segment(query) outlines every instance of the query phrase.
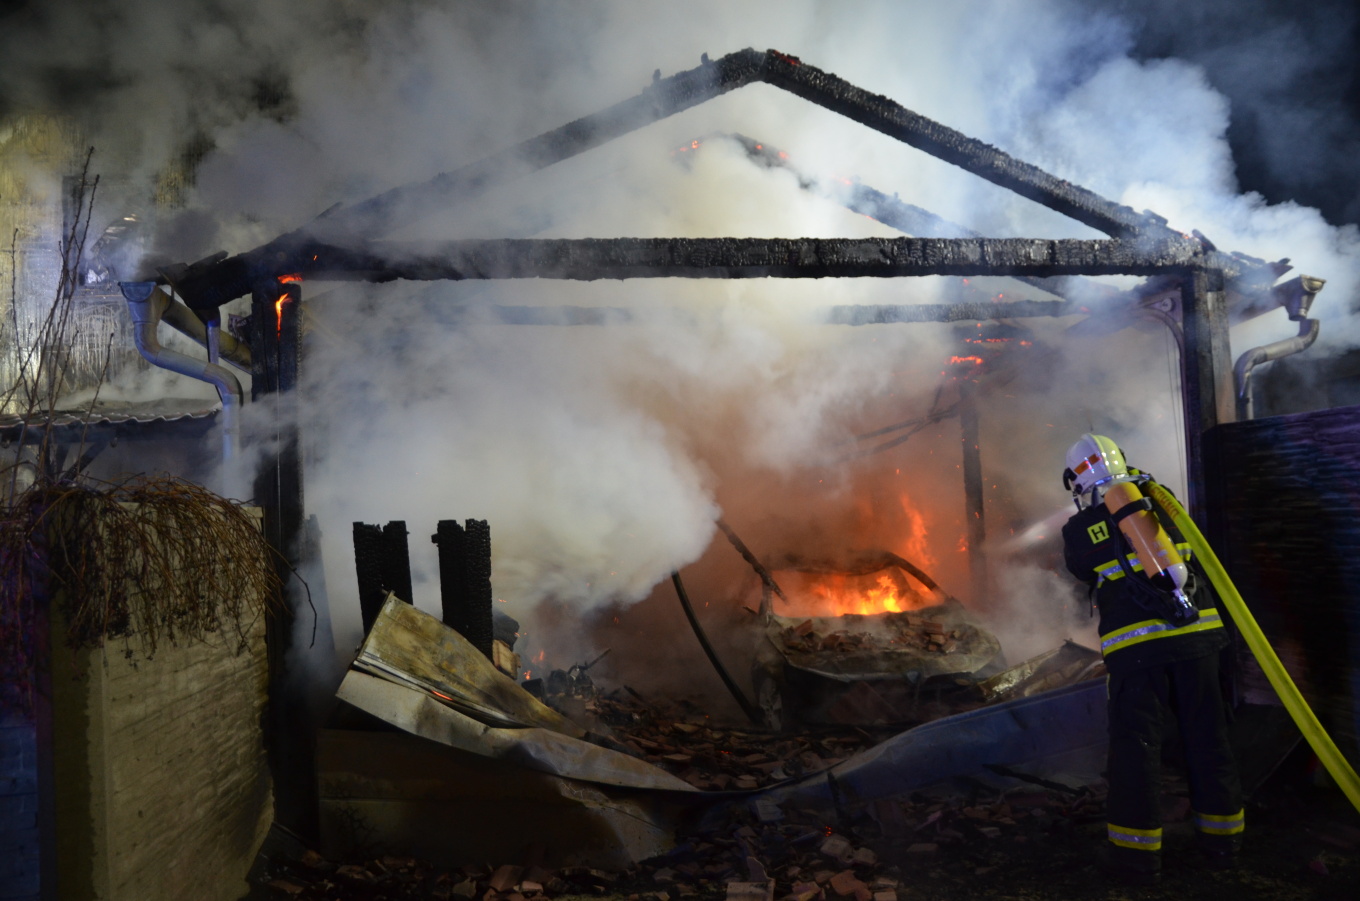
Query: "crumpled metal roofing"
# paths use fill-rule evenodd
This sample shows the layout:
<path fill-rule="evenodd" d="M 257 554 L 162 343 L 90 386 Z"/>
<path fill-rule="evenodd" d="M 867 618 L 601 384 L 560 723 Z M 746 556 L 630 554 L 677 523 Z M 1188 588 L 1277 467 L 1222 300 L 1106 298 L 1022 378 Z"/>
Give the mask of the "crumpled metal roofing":
<path fill-rule="evenodd" d="M 43 410 L 27 416 L 20 413 L 0 413 L 0 438 L 6 441 L 15 440 L 27 420 L 30 431 L 35 432 L 45 427 L 63 430 L 94 428 L 116 428 L 121 431 L 156 424 L 190 422 L 207 425 L 215 421 L 220 411 L 220 404 L 214 401 L 194 398 L 160 398 L 146 401 L 132 401 L 110 400 L 80 406 L 59 404 L 50 416 Z"/>

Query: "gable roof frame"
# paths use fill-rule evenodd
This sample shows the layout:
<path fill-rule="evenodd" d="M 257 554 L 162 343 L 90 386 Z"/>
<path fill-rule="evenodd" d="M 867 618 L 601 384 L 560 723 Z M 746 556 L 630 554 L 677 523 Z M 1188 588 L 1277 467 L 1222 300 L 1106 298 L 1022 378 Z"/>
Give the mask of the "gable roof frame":
<path fill-rule="evenodd" d="M 230 258 L 222 252 L 192 265 L 179 264 L 159 270 L 191 308 L 206 312 L 243 295 L 276 297 L 270 283 L 291 273 L 310 278 L 365 281 L 530 278 L 587 280 L 657 277 L 706 278 L 814 278 L 1008 275 L 1042 278 L 1071 275 L 1171 275 L 1180 278 L 1183 339 L 1182 386 L 1191 509 L 1199 511 L 1203 495 L 1202 436 L 1216 424 L 1235 419 L 1224 293 L 1229 279 L 1268 284 L 1277 276 L 1265 262 L 1219 251 L 1205 239 L 1174 232 L 1162 217 L 1117 204 L 1001 151 L 779 51 L 747 48 L 665 78 L 655 72 L 652 84 L 637 95 L 473 163 L 422 182 L 397 187 L 357 204 L 333 207 L 309 223 L 262 246 Z M 930 238 L 791 239 L 737 238 L 500 239 L 439 242 L 379 242 L 370 239 L 451 204 L 465 201 L 512 177 L 536 171 L 755 82 L 777 87 L 939 158 L 1110 236 L 1106 239 Z"/>

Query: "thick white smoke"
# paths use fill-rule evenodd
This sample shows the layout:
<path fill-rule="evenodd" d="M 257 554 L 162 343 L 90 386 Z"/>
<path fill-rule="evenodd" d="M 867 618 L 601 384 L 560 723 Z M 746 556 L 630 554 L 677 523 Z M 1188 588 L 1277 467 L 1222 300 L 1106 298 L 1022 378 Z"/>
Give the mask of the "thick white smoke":
<path fill-rule="evenodd" d="M 1136 209 L 1152 208 L 1183 230 L 1198 229 L 1222 247 L 1269 259 L 1290 256 L 1299 271 L 1329 279 L 1315 309 L 1326 343 L 1348 343 L 1360 252 L 1355 227 L 1332 228 L 1315 211 L 1238 194 L 1226 136 L 1231 110 L 1193 63 L 1132 60 L 1133 24 L 1078 3 L 1043 0 L 1009 3 L 437 3 L 166 4 L 139 0 L 108 19 L 72 2 L 33 10 L 2 65 L 13 109 L 62 103 L 83 111 L 103 158 L 150 179 L 192 144 L 203 152 L 179 258 L 251 248 L 330 207 L 465 164 L 639 92 L 652 79 L 744 47 L 777 48 Z M 417 603 L 432 610 L 438 599 L 433 549 L 425 540 L 439 518 L 490 520 L 496 592 L 525 623 L 542 601 L 578 614 L 636 602 L 706 552 L 723 515 L 761 552 L 835 550 L 861 542 L 902 550 L 910 536 L 854 524 L 870 495 L 884 511 L 904 497 L 927 517 L 927 559 L 948 591 L 968 596 L 957 418 L 942 420 L 894 450 L 851 460 L 857 434 L 927 413 L 952 356 L 971 352 L 952 325 L 818 326 L 815 313 L 829 304 L 938 302 L 952 296 L 939 280 L 722 283 L 637 280 L 605 284 L 517 282 L 305 289 L 313 310 L 304 399 L 307 504 L 324 531 L 325 574 L 342 655 L 358 640 L 349 523 L 406 519 L 412 531 Z M 1095 237 L 1087 228 L 771 87 L 754 85 L 404 229 L 397 237 L 733 235 L 848 236 L 894 232 L 800 190 L 790 172 L 755 168 L 733 144 L 713 139 L 683 158 L 671 151 L 716 132 L 740 132 L 786 150 L 804 173 L 854 178 L 992 236 Z M 973 599 L 1025 654 L 1084 628 L 1069 581 L 1051 573 L 1057 530 L 1025 531 L 1063 508 L 1062 451 L 1084 430 L 1114 434 L 1140 465 L 1184 491 L 1174 350 L 1164 328 L 1073 336 L 1071 320 L 1026 320 L 1026 342 L 983 390 L 982 443 L 995 597 Z M 612 327 L 501 326 L 478 310 L 492 304 L 624 307 L 633 319 Z M 1234 332 L 1234 352 L 1293 333 L 1281 312 Z M 705 565 L 730 576 L 714 558 L 732 554 L 719 537 Z M 1041 298 L 1035 290 L 997 282 L 1008 296 Z M 559 653 L 589 655 L 571 635 Z M 671 640 L 655 658 L 687 655 Z"/>

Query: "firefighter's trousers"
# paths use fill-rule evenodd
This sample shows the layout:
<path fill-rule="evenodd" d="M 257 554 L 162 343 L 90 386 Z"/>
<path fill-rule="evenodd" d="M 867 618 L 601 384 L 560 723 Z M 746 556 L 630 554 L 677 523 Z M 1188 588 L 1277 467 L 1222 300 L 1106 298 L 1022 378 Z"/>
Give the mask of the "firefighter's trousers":
<path fill-rule="evenodd" d="M 1218 654 L 1210 655 L 1109 677 L 1109 736 L 1107 822 L 1112 854 L 1122 865 L 1152 872 L 1160 868 L 1162 829 L 1160 805 L 1162 743 L 1168 716 L 1174 716 L 1181 735 L 1197 840 L 1205 851 L 1221 854 L 1236 851 L 1243 829 L 1242 792 L 1227 739 L 1226 719 L 1217 676 Z"/>

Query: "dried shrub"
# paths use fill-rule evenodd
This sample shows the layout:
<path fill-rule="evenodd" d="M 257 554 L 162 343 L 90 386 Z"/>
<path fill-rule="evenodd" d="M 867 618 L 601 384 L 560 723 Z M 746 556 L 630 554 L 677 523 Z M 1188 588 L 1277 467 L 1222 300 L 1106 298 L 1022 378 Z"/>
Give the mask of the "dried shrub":
<path fill-rule="evenodd" d="M 150 658 L 160 645 L 226 639 L 243 646 L 252 626 L 276 604 L 280 591 L 278 560 L 249 508 L 174 476 L 141 477 L 117 484 L 95 482 L 77 469 L 62 470 L 51 424 L 72 365 L 68 349 L 85 340 L 72 303 L 98 179 L 88 177 L 88 154 L 73 198 L 77 215 L 61 243 L 61 266 L 55 296 L 33 339 L 21 348 L 17 323 L 9 338 L 17 364 L 17 380 L 0 392 L 0 409 L 19 413 L 22 423 L 9 465 L 0 468 L 0 707 L 32 713 L 34 677 L 48 663 L 41 654 L 62 641 L 72 649 L 101 647 L 111 639 L 122 639 L 129 659 L 138 651 Z M 67 632 L 48 641 L 51 605 L 61 612 Z M 10 308 L 17 311 L 19 300 L 10 281 Z M 108 344 L 100 371 L 107 373 Z"/>
<path fill-rule="evenodd" d="M 72 648 L 100 647 L 112 638 L 121 638 L 129 658 L 138 650 L 150 658 L 163 641 L 175 644 L 228 639 L 243 647 L 253 624 L 268 613 L 280 590 L 273 554 L 251 510 L 195 484 L 171 477 L 141 478 L 118 485 L 35 484 L 6 509 L 0 527 L 0 666 L 7 681 L 32 671 L 46 618 L 40 604 L 57 604 L 67 627 L 66 644 Z"/>

